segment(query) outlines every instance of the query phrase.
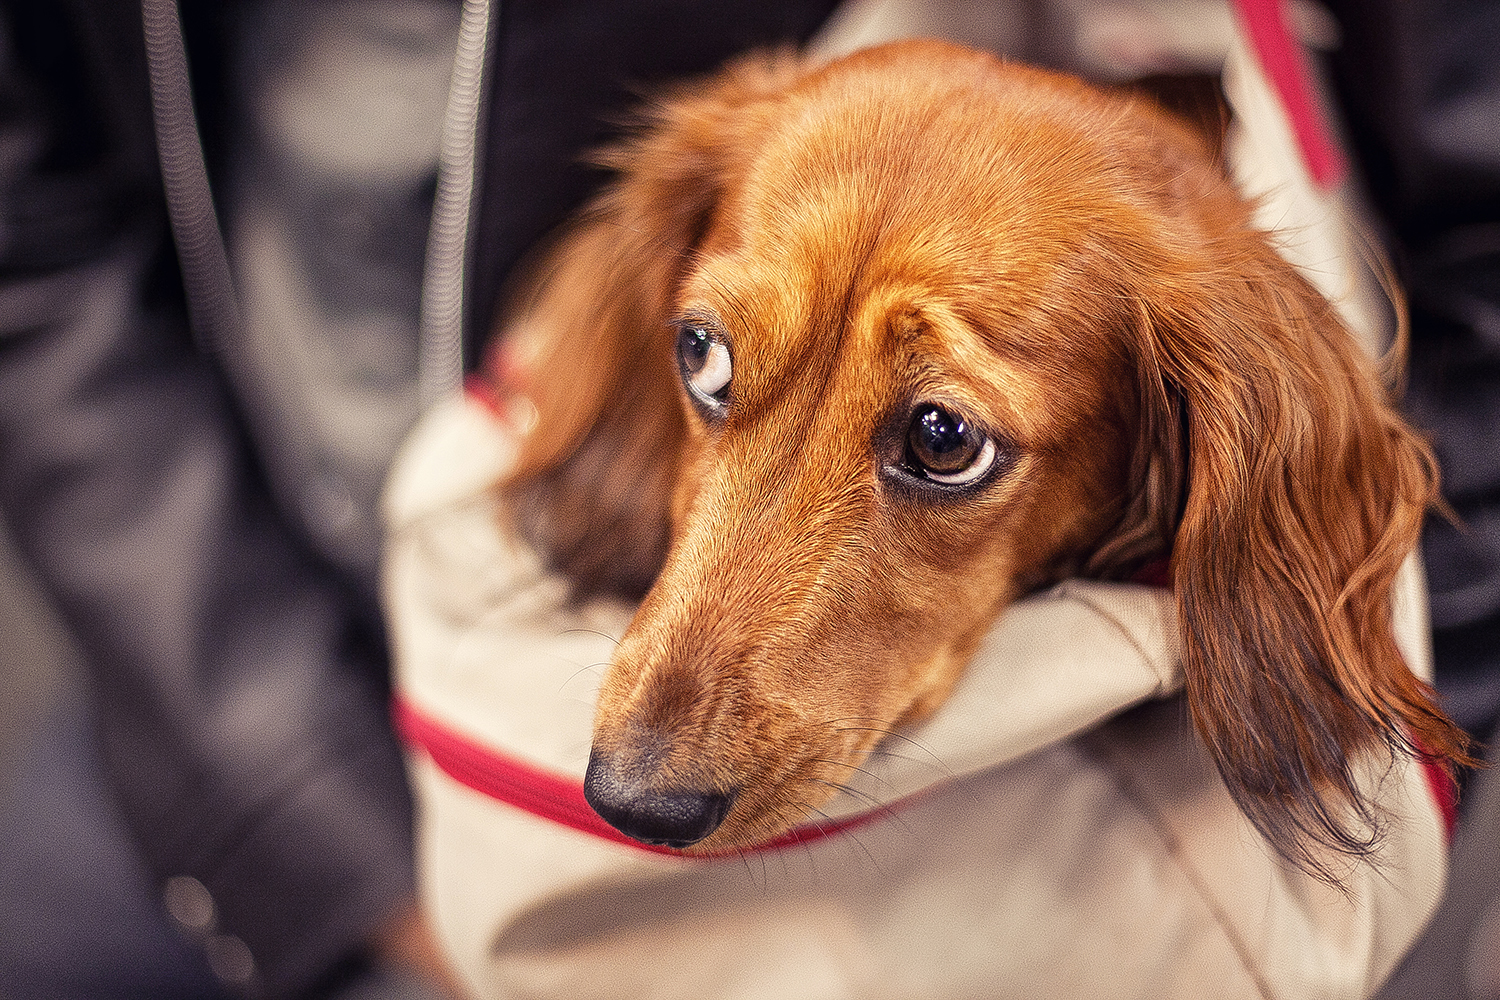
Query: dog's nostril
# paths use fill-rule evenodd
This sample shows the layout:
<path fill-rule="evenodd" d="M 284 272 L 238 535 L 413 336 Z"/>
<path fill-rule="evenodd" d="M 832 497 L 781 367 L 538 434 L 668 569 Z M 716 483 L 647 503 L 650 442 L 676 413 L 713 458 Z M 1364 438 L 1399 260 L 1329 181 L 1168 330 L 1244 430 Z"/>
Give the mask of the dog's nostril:
<path fill-rule="evenodd" d="M 591 756 L 584 783 L 585 797 L 593 809 L 612 826 L 629 837 L 647 844 L 683 848 L 702 840 L 718 828 L 732 807 L 735 797 L 733 792 L 654 788 L 648 780 L 623 779 L 610 764 L 608 758 L 596 752 Z"/>

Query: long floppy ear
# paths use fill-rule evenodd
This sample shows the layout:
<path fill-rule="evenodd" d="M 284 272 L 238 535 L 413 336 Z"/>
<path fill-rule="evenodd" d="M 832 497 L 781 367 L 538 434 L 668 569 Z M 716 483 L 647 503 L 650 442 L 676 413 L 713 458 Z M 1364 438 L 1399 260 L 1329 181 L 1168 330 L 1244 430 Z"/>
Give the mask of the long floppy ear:
<path fill-rule="evenodd" d="M 619 172 L 618 178 L 534 265 L 529 282 L 503 320 L 489 373 L 502 395 L 522 397 L 535 407 L 517 471 L 503 489 L 517 529 L 572 581 L 576 594 L 608 593 L 638 597 L 648 589 L 663 560 L 668 542 L 668 506 L 684 429 L 670 332 L 674 294 L 696 244 L 710 223 L 720 195 L 746 160 L 759 131 L 756 110 L 800 73 L 798 62 L 790 52 L 747 56 L 708 80 L 666 97 L 646 113 L 635 136 L 602 154 L 599 162 Z"/>
<path fill-rule="evenodd" d="M 1356 857 L 1373 851 L 1379 841 L 1382 820 L 1356 785 L 1360 765 L 1410 752 L 1469 764 L 1466 736 L 1435 707 L 1431 689 L 1408 671 L 1393 637 L 1392 587 L 1398 568 L 1415 547 L 1422 518 L 1437 496 L 1437 467 L 1428 445 L 1393 411 L 1370 363 L 1326 301 L 1256 233 L 1242 228 L 1223 237 L 1199 275 L 1170 279 L 1142 305 L 1144 383 L 1155 383 L 1153 407 L 1170 410 L 1153 418 L 1165 454 L 1186 453 L 1187 485 L 1171 560 L 1182 629 L 1187 695 L 1194 722 L 1240 808 L 1287 859 L 1333 883 L 1339 879 L 1325 848 Z"/>

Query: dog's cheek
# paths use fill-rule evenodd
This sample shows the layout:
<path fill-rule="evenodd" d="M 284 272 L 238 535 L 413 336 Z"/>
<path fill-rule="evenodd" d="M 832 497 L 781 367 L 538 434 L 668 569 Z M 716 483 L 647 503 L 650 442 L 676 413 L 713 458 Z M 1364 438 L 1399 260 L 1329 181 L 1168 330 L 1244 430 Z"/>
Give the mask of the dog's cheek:
<path fill-rule="evenodd" d="M 892 725 L 930 716 L 947 698 L 998 613 L 1014 594 L 1008 575 L 1009 555 L 1005 544 L 994 540 L 967 553 L 960 562 L 909 562 L 893 573 L 890 559 L 877 559 L 886 565 L 869 573 L 873 578 L 864 613 L 847 615 L 841 629 L 847 636 L 851 623 L 863 622 L 866 633 L 863 651 L 847 659 L 851 687 L 866 704 L 860 711 Z"/>
<path fill-rule="evenodd" d="M 1012 599 L 1077 574 L 1103 537 L 1121 520 L 1127 497 L 1129 460 L 1124 446 L 1102 434 L 1085 448 L 1068 449 L 1040 456 L 1025 485 L 1015 496 L 1004 535 L 1012 541 L 1006 570 L 1013 584 Z"/>

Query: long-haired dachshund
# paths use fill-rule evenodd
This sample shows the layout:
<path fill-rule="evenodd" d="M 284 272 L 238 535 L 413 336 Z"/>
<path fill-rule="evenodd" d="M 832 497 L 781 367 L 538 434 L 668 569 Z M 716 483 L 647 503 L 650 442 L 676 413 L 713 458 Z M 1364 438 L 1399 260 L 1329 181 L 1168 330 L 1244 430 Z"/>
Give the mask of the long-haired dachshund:
<path fill-rule="evenodd" d="M 1187 698 L 1196 728 L 1239 806 L 1283 855 L 1316 871 L 1323 850 L 1370 851 L 1380 827 L 1353 774 L 1367 756 L 1416 752 L 1465 761 L 1465 741 L 1402 661 L 1392 635 L 1391 583 L 1437 493 L 1433 455 L 1394 410 L 1371 364 L 1325 300 L 1276 252 L 1195 132 L 1142 100 L 943 44 L 915 41 L 868 51 L 820 68 L 783 54 L 752 57 L 655 105 L 641 130 L 605 157 L 619 178 L 537 264 L 490 369 L 501 390 L 530 398 L 537 416 L 505 495 L 518 529 L 585 593 L 644 595 L 603 682 L 585 788 L 590 804 L 616 828 L 641 841 L 707 852 L 765 840 L 795 825 L 857 767 L 887 731 L 939 707 L 989 626 L 1017 596 L 1070 575 L 1125 579 L 1166 558 L 1179 609 Z"/>

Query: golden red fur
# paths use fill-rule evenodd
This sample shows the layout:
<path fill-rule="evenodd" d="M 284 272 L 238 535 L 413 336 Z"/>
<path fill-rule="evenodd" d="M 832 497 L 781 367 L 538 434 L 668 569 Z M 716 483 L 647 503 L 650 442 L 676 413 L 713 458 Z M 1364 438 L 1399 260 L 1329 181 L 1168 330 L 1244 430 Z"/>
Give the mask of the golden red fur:
<path fill-rule="evenodd" d="M 1199 137 L 1147 102 L 940 43 L 913 42 L 867 51 L 818 69 L 785 54 L 753 56 L 658 103 L 637 135 L 607 155 L 620 177 L 547 254 L 508 322 L 501 390 L 527 394 L 540 414 L 506 494 L 520 530 L 585 592 L 645 595 L 602 685 L 589 787 L 597 808 L 641 838 L 720 849 L 777 835 L 828 796 L 889 729 L 938 707 L 993 620 L 1019 595 L 1070 574 L 1120 578 L 1169 553 L 1180 614 L 1187 696 L 1196 726 L 1241 808 L 1287 858 L 1324 873 L 1318 850 L 1367 851 L 1379 829 L 1350 769 L 1362 757 L 1422 748 L 1444 760 L 1465 759 L 1465 740 L 1403 663 L 1392 636 L 1391 582 L 1437 492 L 1432 453 L 1394 411 L 1369 362 L 1328 304 L 1271 246 Z"/>

